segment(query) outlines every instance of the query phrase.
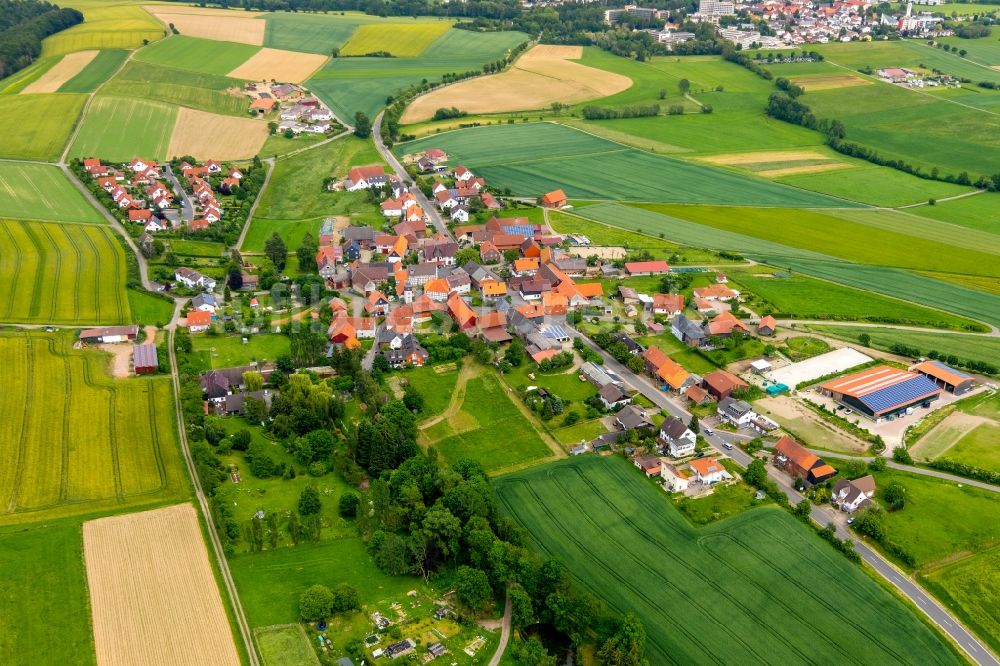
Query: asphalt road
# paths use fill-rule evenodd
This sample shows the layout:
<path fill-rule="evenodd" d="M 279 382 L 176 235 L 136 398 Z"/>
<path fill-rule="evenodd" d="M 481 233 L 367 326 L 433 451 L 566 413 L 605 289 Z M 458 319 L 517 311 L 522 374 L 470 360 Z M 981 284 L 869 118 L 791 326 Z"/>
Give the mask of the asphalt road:
<path fill-rule="evenodd" d="M 177 178 L 171 167 L 168 163 L 165 167 L 165 174 L 167 179 L 171 184 L 176 197 L 182 200 L 185 203 L 180 208 L 182 218 L 187 226 L 193 220 L 194 212 L 193 202 Z"/>
<path fill-rule="evenodd" d="M 920 586 L 847 530 L 843 515 L 826 506 L 814 505 L 810 516 L 816 523 L 824 526 L 832 522 L 836 525 L 839 538 L 850 538 L 862 560 L 903 594 L 948 635 L 977 664 L 984 666 L 1000 666 L 1000 662 L 991 652 Z M 627 385 L 641 393 L 658 407 L 686 421 L 690 420 L 691 414 L 669 397 L 644 376 L 637 375 L 611 357 L 578 331 L 567 326 L 567 330 L 601 355 L 605 362 L 605 367 L 615 372 Z M 701 435 L 718 451 L 728 456 L 746 468 L 753 458 L 738 447 L 727 448 L 725 444 L 746 436 L 717 431 L 710 435 L 706 435 L 706 427 L 711 428 L 711 423 L 701 419 Z M 804 498 L 792 486 L 787 476 L 768 465 L 768 475 L 788 496 L 791 502 L 796 503 Z M 963 483 L 973 484 L 968 480 L 950 477 Z M 908 471 L 916 471 L 911 467 L 901 466 Z M 987 487 L 992 490 L 999 491 L 996 487 Z"/>
<path fill-rule="evenodd" d="M 410 179 L 404 168 L 393 153 L 384 143 L 381 136 L 381 127 L 384 111 L 378 114 L 373 123 L 373 135 L 376 148 L 392 169 L 398 178 L 405 184 Z M 428 200 L 418 186 L 414 185 L 409 188 L 410 193 L 414 195 L 418 203 L 430 219 L 439 233 L 450 239 L 456 240 L 439 214 L 437 207 Z"/>

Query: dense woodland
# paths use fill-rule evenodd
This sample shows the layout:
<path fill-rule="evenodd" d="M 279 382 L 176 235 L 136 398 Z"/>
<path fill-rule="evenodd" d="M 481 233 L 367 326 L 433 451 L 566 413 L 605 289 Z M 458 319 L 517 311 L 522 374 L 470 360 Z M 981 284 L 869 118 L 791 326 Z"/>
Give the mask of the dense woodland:
<path fill-rule="evenodd" d="M 43 38 L 83 22 L 83 14 L 75 9 L 61 9 L 55 5 L 37 0 L 0 0 L 0 79 L 8 76 L 31 64 L 41 54 Z"/>

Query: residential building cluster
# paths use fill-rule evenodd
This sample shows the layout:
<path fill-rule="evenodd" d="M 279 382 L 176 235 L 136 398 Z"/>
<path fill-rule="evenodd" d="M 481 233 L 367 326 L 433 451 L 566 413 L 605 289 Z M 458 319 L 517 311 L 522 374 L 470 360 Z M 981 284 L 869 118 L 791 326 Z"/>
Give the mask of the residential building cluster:
<path fill-rule="evenodd" d="M 245 85 L 243 91 L 250 99 L 249 111 L 258 115 L 267 116 L 277 111 L 277 131 L 282 133 L 289 129 L 296 135 L 303 133 L 323 134 L 331 130 L 335 119 L 332 111 L 317 98 L 309 94 L 307 90 L 295 84 L 271 82 L 252 82 Z"/>

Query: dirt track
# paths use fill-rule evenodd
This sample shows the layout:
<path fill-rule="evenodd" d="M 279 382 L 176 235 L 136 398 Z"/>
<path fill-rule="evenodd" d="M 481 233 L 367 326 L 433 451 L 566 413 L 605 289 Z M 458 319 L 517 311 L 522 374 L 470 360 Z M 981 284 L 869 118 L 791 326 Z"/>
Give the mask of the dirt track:
<path fill-rule="evenodd" d="M 84 550 L 98 666 L 129 666 L 143 664 L 218 666 L 240 665 L 240 660 L 210 563 L 194 508 L 187 503 L 155 510 L 99 519 L 83 523 Z"/>

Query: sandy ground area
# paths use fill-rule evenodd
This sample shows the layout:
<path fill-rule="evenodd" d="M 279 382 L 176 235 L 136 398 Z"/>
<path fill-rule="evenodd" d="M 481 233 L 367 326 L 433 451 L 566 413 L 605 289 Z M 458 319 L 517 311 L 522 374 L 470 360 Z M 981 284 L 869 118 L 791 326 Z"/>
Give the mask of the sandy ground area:
<path fill-rule="evenodd" d="M 596 256 L 601 259 L 617 259 L 624 258 L 627 253 L 624 247 L 605 246 L 601 247 L 587 246 L 589 247 L 571 247 L 567 252 L 568 254 L 580 257 Z"/>
<path fill-rule="evenodd" d="M 279 81 L 298 83 L 305 80 L 324 64 L 327 60 L 326 56 L 316 54 L 300 53 L 265 47 L 227 75 L 231 77 L 256 81 L 273 79 Z"/>
<path fill-rule="evenodd" d="M 222 115 L 181 107 L 178 111 L 177 117 L 167 152 L 168 155 L 190 155 L 199 160 L 215 159 L 226 160 L 249 159 L 258 153 L 268 136 L 267 124 L 259 120 Z"/>
<path fill-rule="evenodd" d="M 509 70 L 494 75 L 475 78 L 440 88 L 416 99 L 405 111 L 401 120 L 405 123 L 419 122 L 430 119 L 438 108 L 455 107 L 472 114 L 537 109 L 547 107 L 553 102 L 572 104 L 608 96 L 629 88 L 633 83 L 628 77 L 583 65 L 572 61 L 582 56 L 582 47 L 566 46 L 536 45 L 519 58 Z"/>
<path fill-rule="evenodd" d="M 61 86 L 74 77 L 88 64 L 95 58 L 99 51 L 95 50 L 89 50 L 66 54 L 60 61 L 36 80 L 22 90 L 20 94 L 43 93 L 49 93 L 56 92 Z"/>
<path fill-rule="evenodd" d="M 260 13 L 248 15 L 244 12 L 176 5 L 164 6 L 143 6 L 150 13 L 165 24 L 173 23 L 180 34 L 193 37 L 250 44 L 259 46 L 263 44 L 266 22 Z"/>
<path fill-rule="evenodd" d="M 871 80 L 848 74 L 843 75 L 824 75 L 797 77 L 790 79 L 793 83 L 802 87 L 807 91 L 813 91 L 870 85 L 874 84 Z"/>
<path fill-rule="evenodd" d="M 193 505 L 181 504 L 160 509 L 92 520 L 83 524 L 83 543 L 98 666 L 121 666 L 137 664 L 196 664 L 216 666 L 241 664 Z"/>
<path fill-rule="evenodd" d="M 921 438 L 911 449 L 911 455 L 916 458 L 930 460 L 941 456 L 967 434 L 980 425 L 993 424 L 991 420 L 976 415 L 955 411 L 949 415 Z"/>
<path fill-rule="evenodd" d="M 868 444 L 826 422 L 810 410 L 789 396 L 780 396 L 775 398 L 767 398 L 757 401 L 758 409 L 763 408 L 766 415 L 788 428 L 789 432 L 805 440 L 808 446 L 848 453 L 861 453 L 867 450 Z"/>

